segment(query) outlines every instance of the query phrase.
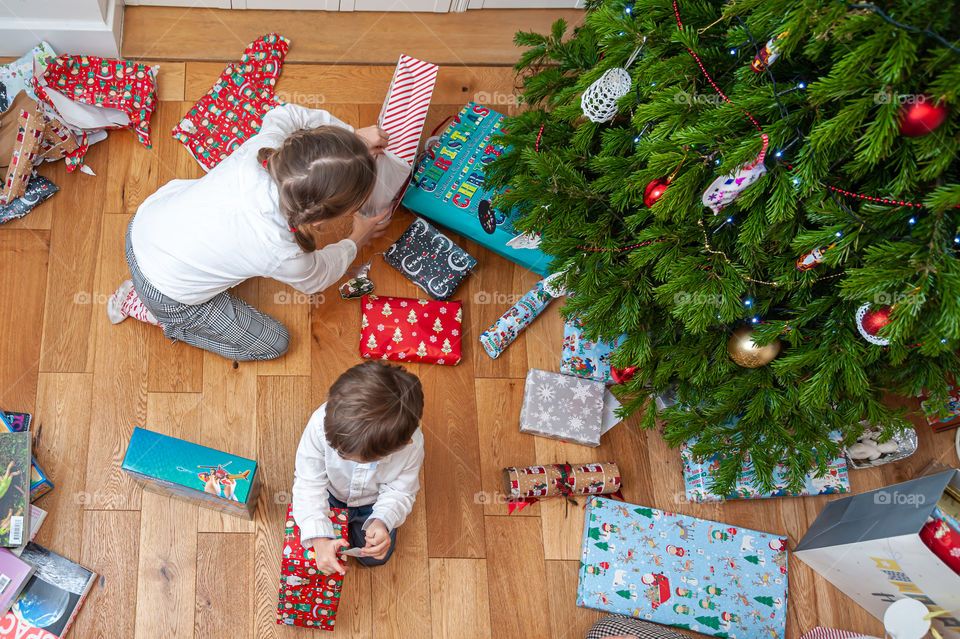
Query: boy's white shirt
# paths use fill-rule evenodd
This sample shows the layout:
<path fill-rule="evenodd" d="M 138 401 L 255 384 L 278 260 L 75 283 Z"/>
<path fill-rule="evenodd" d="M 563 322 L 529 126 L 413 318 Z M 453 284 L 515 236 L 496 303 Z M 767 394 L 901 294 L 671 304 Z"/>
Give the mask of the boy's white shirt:
<path fill-rule="evenodd" d="M 359 463 L 343 459 L 327 442 L 324 428 L 325 402 L 312 415 L 304 431 L 297 450 L 292 500 L 293 516 L 301 532 L 301 542 L 320 537 L 334 538 L 327 493 L 352 507 L 374 504 L 368 523 L 375 518 L 382 521 L 389 532 L 401 525 L 412 509 L 419 486 L 419 473 L 424 457 L 423 435 L 420 429 L 416 430 L 409 445 L 373 463 Z"/>
<path fill-rule="evenodd" d="M 200 304 L 254 276 L 268 277 L 287 283 L 305 294 L 317 293 L 336 282 L 355 258 L 357 250 L 353 240 L 345 239 L 310 253 L 303 252 L 296 243 L 285 219 L 279 211 L 276 185 L 256 158 L 260 148 L 278 148 L 286 137 L 295 131 L 325 125 L 334 125 L 353 131 L 351 127 L 325 111 L 309 109 L 296 105 L 283 105 L 267 112 L 260 131 L 200 179 L 170 181 L 143 202 L 134 217 L 131 241 L 139 267 L 149 282 L 165 295 L 185 304 Z"/>

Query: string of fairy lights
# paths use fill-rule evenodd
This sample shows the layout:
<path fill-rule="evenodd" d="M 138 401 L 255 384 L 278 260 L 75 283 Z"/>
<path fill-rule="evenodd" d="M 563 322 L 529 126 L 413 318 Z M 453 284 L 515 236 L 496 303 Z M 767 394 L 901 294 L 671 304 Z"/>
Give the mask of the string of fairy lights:
<path fill-rule="evenodd" d="M 909 209 L 926 209 L 925 205 L 904 200 L 887 198 L 856 192 L 821 182 L 830 198 L 852 221 L 834 234 L 838 241 L 850 230 L 857 227 L 866 228 L 886 240 L 903 240 L 915 243 L 921 243 L 910 236 L 893 238 L 877 229 L 841 201 L 838 195 L 880 205 L 905 207 Z M 807 83 L 801 79 L 789 89 L 779 90 L 776 80 L 768 65 L 762 65 L 762 70 L 770 81 L 773 97 L 784 120 L 793 130 L 796 135 L 790 142 L 775 150 L 772 154 L 778 163 L 793 171 L 794 166 L 782 160 L 785 154 L 799 141 L 806 138 L 791 120 L 790 111 L 779 98 L 784 95 L 806 89 Z M 720 98 L 739 109 L 761 135 L 763 144 L 760 161 L 765 153 L 769 140 L 763 128 L 753 115 L 732 101 L 716 83 L 697 54 L 691 49 L 687 48 L 706 79 Z M 837 0 L 851 8 L 871 10 L 887 22 L 897 27 L 926 34 L 954 51 L 959 51 L 937 34 L 927 29 L 918 29 L 895 21 L 874 5 L 868 3 L 850 4 Z M 621 253 L 669 240 L 660 238 L 614 248 L 579 246 L 585 252 L 608 252 Z M 702 219 L 698 219 L 705 250 L 711 254 L 720 255 L 727 264 L 734 264 L 722 250 L 716 250 L 712 247 Z M 757 42 L 740 16 L 734 16 L 742 27 L 748 40 L 743 46 L 752 46 L 758 55 L 760 50 Z M 793 281 L 785 284 L 806 284 L 842 276 L 843 272 L 811 279 Z M 761 280 L 740 275 L 746 281 L 754 284 L 781 287 L 784 283 Z M 684 28 L 677 0 L 673 0 L 673 7 L 678 30 Z M 735 224 L 732 216 L 726 218 L 719 226 L 712 230 L 711 236 L 725 226 Z M 537 134 L 535 150 L 539 152 L 544 129 L 542 124 Z M 636 145 L 652 123 L 648 122 L 633 140 Z M 906 221 L 910 229 L 916 224 L 918 218 L 913 213 Z M 633 19 L 633 6 L 628 4 L 623 11 Z M 753 300 L 748 296 L 742 301 L 745 307 L 752 308 Z M 834 247 L 835 242 L 824 249 L 816 249 L 821 260 L 822 253 Z M 960 232 L 953 239 L 954 245 L 960 245 Z M 752 324 L 762 323 L 759 317 L 755 316 L 751 319 Z M 735 47 L 730 49 L 730 55 L 737 55 L 740 51 Z M 794 186 L 800 185 L 800 177 L 793 177 Z M 698 30 L 703 32 L 714 25 Z M 639 83 L 636 88 L 640 100 Z M 829 174 L 825 172 L 816 171 L 821 175 Z M 706 272 L 711 269 L 701 266 Z"/>

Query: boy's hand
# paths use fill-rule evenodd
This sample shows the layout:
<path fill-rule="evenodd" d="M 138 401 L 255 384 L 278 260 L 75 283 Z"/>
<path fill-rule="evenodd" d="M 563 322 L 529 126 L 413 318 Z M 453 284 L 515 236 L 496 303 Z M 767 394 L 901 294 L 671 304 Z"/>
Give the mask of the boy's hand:
<path fill-rule="evenodd" d="M 336 573 L 343 575 L 346 573 L 346 566 L 339 561 L 337 554 L 338 549 L 349 545 L 348 541 L 341 539 L 316 538 L 312 540 L 315 554 L 315 560 L 319 571 L 325 575 L 330 575 Z"/>
<path fill-rule="evenodd" d="M 362 555 L 371 557 L 378 560 L 382 560 L 390 549 L 391 539 L 384 523 L 379 520 L 373 520 L 366 530 L 365 535 L 366 544 L 362 551 Z"/>
<path fill-rule="evenodd" d="M 378 126 L 375 125 L 356 130 L 356 134 L 365 142 L 372 155 L 376 156 L 384 153 L 386 147 L 389 139 L 389 134 Z"/>

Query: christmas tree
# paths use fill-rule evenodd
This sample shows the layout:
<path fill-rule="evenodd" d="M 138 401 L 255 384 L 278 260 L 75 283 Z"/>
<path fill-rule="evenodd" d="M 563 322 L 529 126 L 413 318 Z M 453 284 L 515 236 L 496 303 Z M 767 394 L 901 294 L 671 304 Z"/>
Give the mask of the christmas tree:
<path fill-rule="evenodd" d="M 945 404 L 960 340 L 960 162 L 957 158 L 960 14 L 950 2 L 892 0 L 883 6 L 842 2 L 613 0 L 589 3 L 584 25 L 569 32 L 560 20 L 549 34 L 517 33 L 516 44 L 527 48 L 516 67 L 523 75 L 522 112 L 507 121 L 501 141 L 514 149 L 486 169 L 488 180 L 507 189 L 494 204 L 518 212 L 517 230 L 536 234 L 571 292 L 562 313 L 584 319 L 588 339 L 630 336 L 613 356 L 613 366 L 637 371 L 618 392 L 624 400 L 623 416 L 641 411 L 646 429 L 662 423 L 666 440 L 673 446 L 696 437 L 693 454 L 722 458 L 711 488 L 728 494 L 749 454 L 759 489 L 771 490 L 774 465 L 785 462 L 791 489 L 798 490 L 808 469 L 826 470 L 826 462 L 862 431 L 861 421 L 883 428 L 885 438 L 908 425 L 906 409 L 891 408 L 888 395 L 914 396 L 925 390 L 934 405 Z M 679 403 L 660 412 L 650 397 L 674 388 Z M 841 431 L 844 442 L 831 441 L 830 431 Z"/>

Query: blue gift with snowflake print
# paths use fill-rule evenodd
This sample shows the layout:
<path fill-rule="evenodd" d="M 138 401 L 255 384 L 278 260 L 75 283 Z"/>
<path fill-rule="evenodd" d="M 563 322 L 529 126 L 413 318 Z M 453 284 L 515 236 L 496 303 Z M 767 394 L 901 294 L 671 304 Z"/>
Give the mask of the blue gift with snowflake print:
<path fill-rule="evenodd" d="M 787 562 L 786 539 L 782 536 L 593 496 L 586 507 L 577 599 L 578 606 L 622 614 L 718 637 L 736 639 L 785 638 L 787 603 Z"/>
<path fill-rule="evenodd" d="M 598 446 L 601 433 L 605 384 L 599 381 L 573 378 L 562 374 L 530 368 L 527 375 L 520 420 L 520 432 L 591 446 Z"/>
<path fill-rule="evenodd" d="M 565 374 L 578 376 L 607 382 L 611 381 L 611 368 L 610 359 L 614 350 L 626 339 L 627 335 L 623 334 L 612 341 L 600 340 L 596 341 L 587 339 L 583 336 L 584 322 L 578 317 L 574 316 L 565 322 L 560 371 Z"/>

